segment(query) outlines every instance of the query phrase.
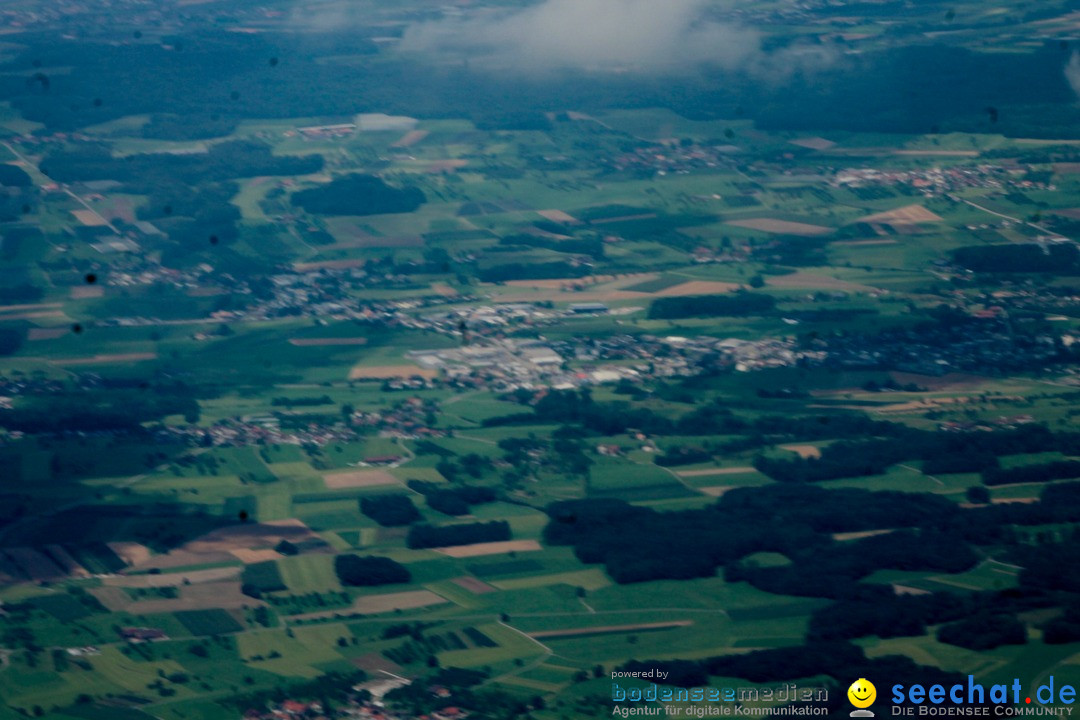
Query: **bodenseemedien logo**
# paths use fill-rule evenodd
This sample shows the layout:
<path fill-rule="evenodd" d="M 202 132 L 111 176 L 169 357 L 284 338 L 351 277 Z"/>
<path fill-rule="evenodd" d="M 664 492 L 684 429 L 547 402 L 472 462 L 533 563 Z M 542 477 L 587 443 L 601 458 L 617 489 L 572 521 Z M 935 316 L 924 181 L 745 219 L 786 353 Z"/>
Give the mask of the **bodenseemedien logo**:
<path fill-rule="evenodd" d="M 876 698 L 876 688 L 871 682 L 864 678 L 860 678 L 849 686 L 847 693 L 849 702 L 857 709 L 849 713 L 851 717 L 874 717 L 875 713 L 867 709 L 873 704 Z"/>

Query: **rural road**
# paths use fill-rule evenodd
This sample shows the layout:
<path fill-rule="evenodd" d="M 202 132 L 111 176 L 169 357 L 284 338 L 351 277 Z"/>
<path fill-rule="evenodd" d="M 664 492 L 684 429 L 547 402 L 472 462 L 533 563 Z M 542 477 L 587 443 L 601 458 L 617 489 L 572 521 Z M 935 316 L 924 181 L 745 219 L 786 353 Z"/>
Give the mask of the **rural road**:
<path fill-rule="evenodd" d="M 109 220 L 105 218 L 94 208 L 82 198 L 69 189 L 66 185 L 60 184 L 61 189 L 68 195 L 77 201 L 86 209 L 104 222 L 105 225 L 116 234 L 120 234 L 120 232 Z M 25 156 L 18 152 L 10 143 L 4 142 L 3 146 L 9 150 L 13 155 L 21 161 L 32 167 L 40 173 L 40 168 Z"/>
<path fill-rule="evenodd" d="M 997 212 L 968 200 L 962 199 L 964 203 L 979 210 L 1016 223 L 1026 225 L 1035 229 L 1041 232 L 1059 239 L 1066 240 L 1070 239 L 1037 224 Z"/>

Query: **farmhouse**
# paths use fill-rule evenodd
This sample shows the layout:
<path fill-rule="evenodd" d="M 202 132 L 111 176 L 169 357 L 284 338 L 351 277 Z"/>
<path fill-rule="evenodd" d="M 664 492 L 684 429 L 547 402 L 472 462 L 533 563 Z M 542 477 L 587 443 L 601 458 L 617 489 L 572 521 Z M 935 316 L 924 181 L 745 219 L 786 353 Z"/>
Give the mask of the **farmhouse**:
<path fill-rule="evenodd" d="M 402 457 L 398 455 L 381 455 L 377 456 L 372 456 L 364 458 L 364 464 L 372 466 L 388 466 L 393 465 L 401 461 Z"/>
<path fill-rule="evenodd" d="M 315 139 L 341 137 L 349 136 L 355 132 L 357 128 L 356 124 L 352 123 L 343 123 L 341 124 L 314 126 L 299 128 L 299 132 L 306 138 L 311 139 Z"/>
<path fill-rule="evenodd" d="M 167 640 L 168 638 L 165 632 L 157 628 L 137 627 L 123 627 L 119 629 L 119 633 L 124 639 L 134 643 L 154 641 Z"/>
<path fill-rule="evenodd" d="M 609 308 L 605 304 L 597 302 L 587 302 L 583 303 L 574 303 L 569 306 L 570 312 L 574 314 L 605 314 L 609 312 Z"/>

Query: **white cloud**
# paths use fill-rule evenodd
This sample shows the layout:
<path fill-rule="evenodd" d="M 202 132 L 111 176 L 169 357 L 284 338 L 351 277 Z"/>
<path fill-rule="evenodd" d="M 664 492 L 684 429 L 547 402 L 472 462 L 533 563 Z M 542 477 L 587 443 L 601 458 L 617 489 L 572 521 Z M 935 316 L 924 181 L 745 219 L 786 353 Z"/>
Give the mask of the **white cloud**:
<path fill-rule="evenodd" d="M 1080 98 L 1080 54 L 1074 52 L 1064 69 L 1064 73 L 1067 80 L 1075 94 Z"/>
<path fill-rule="evenodd" d="M 508 69 L 527 71 L 582 69 L 630 70 L 657 73 L 683 72 L 706 62 L 730 69 L 748 62 L 761 52 L 758 33 L 708 19 L 709 0 L 543 0 L 538 4 L 517 11 L 483 14 L 416 24 L 406 30 L 400 48 L 405 51 L 452 54 Z"/>

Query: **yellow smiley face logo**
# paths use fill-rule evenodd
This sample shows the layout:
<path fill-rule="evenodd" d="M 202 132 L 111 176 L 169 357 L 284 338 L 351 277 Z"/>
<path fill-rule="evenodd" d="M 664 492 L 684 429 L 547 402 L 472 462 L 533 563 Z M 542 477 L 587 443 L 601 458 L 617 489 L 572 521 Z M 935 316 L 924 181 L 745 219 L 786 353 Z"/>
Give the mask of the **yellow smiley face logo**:
<path fill-rule="evenodd" d="M 873 704 L 876 698 L 876 689 L 874 685 L 864 678 L 860 678 L 849 686 L 847 693 L 848 698 L 852 705 L 858 708 L 866 708 Z"/>

